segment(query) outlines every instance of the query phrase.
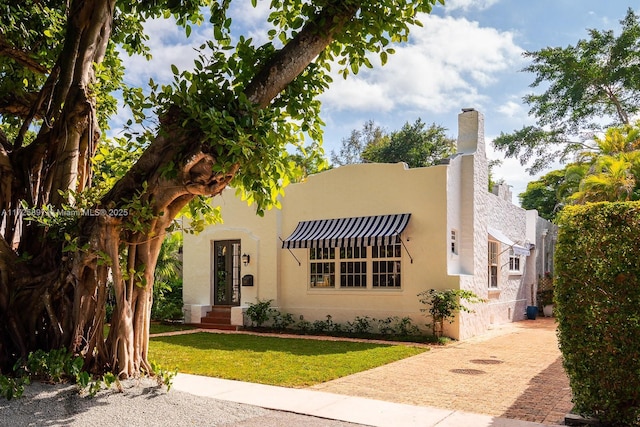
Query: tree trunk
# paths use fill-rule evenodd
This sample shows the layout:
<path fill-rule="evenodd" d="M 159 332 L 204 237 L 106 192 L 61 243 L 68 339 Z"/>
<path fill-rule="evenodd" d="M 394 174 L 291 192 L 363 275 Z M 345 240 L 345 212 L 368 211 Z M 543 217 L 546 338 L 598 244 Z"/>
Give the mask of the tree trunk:
<path fill-rule="evenodd" d="M 161 130 L 133 167 L 102 199 L 91 213 L 80 218 L 73 236 L 58 236 L 50 226 L 27 221 L 27 214 L 18 212 L 22 200 L 39 209 L 49 205 L 61 211 L 74 204 L 73 194 L 91 186 L 90 161 L 99 143 L 100 131 L 96 117 L 96 102 L 90 89 L 95 80 L 93 65 L 102 62 L 111 32 L 115 2 L 107 0 L 80 0 L 71 2 L 65 43 L 58 61 L 28 112 L 24 111 L 22 131 L 12 143 L 0 140 L 0 207 L 3 211 L 0 227 L 0 372 L 7 372 L 16 360 L 35 350 L 65 347 L 84 357 L 86 369 L 96 373 L 111 371 L 122 377 L 137 375 L 141 371 L 151 371 L 148 361 L 149 328 L 155 266 L 166 229 L 182 208 L 195 196 L 220 194 L 241 167 L 234 163 L 221 173 L 214 172 L 216 147 L 203 146 L 204 137 L 198 129 L 182 129 L 183 114 L 179 106 L 172 106 L 161 120 Z M 265 108 L 332 40 L 334 34 L 357 12 L 355 7 L 335 6 L 310 21 L 288 45 L 263 66 L 244 93 L 259 108 Z M 115 305 L 108 337 L 104 336 L 105 306 L 110 285 L 115 293 Z M 34 142 L 23 147 L 23 139 L 34 118 L 44 118 L 45 123 Z M 178 172 L 170 179 L 162 172 L 171 163 Z"/>

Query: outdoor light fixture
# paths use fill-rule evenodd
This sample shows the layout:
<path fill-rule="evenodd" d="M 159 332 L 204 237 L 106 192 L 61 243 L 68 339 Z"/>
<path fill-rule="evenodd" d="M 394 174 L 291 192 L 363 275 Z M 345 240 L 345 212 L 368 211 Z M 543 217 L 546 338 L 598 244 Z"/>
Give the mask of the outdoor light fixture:
<path fill-rule="evenodd" d="M 250 255 L 246 254 L 243 254 L 241 258 L 242 258 L 243 265 L 246 266 L 250 263 Z"/>

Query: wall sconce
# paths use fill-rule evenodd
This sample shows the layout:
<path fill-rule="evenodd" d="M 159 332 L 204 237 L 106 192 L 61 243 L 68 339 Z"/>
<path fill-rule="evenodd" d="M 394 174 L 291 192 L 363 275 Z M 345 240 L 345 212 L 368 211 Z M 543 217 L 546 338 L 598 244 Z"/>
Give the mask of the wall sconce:
<path fill-rule="evenodd" d="M 247 266 L 250 262 L 250 255 L 245 253 L 246 254 L 243 254 L 241 258 L 242 258 L 242 262 L 244 266 Z"/>

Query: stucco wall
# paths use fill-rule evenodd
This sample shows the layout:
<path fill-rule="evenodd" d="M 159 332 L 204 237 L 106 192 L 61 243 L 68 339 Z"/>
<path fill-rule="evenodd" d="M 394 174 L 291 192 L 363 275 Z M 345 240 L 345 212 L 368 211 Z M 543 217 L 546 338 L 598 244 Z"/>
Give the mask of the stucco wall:
<path fill-rule="evenodd" d="M 488 164 L 486 156 L 484 134 L 484 116 L 479 112 L 473 110 L 464 112 L 458 116 L 458 150 L 465 154 L 460 158 L 461 166 L 461 178 L 462 183 L 460 215 L 462 219 L 463 241 L 465 248 L 465 257 L 463 261 L 464 270 L 459 279 L 461 289 L 469 290 L 485 299 L 487 292 L 487 222 L 489 213 L 488 208 Z M 487 304 L 477 304 L 472 306 L 473 313 L 460 312 L 451 328 L 451 335 L 458 339 L 463 339 L 486 332 L 489 322 L 489 308 Z"/>
<path fill-rule="evenodd" d="M 529 301 L 534 283 L 527 274 L 532 267 L 525 258 L 520 259 L 523 266 L 521 274 L 513 274 L 509 272 L 509 246 L 500 241 L 499 245 L 498 278 L 498 290 L 488 290 L 488 295 L 490 311 L 490 323 L 495 324 L 524 319 L 524 314 Z M 526 211 L 495 195 L 489 193 L 489 226 L 499 230 L 517 244 L 528 248 Z M 536 255 L 532 253 L 528 258 Z"/>
<path fill-rule="evenodd" d="M 278 300 L 278 265 L 281 254 L 278 232 L 280 212 L 274 209 L 265 212 L 264 218 L 256 215 L 255 209 L 236 197 L 234 189 L 228 189 L 212 200 L 212 204 L 220 206 L 224 223 L 207 226 L 201 233 L 196 235 L 185 233 L 184 238 L 183 285 L 183 295 L 185 307 L 189 312 L 192 307 L 210 307 L 212 303 L 212 243 L 217 240 L 232 240 L 239 239 L 241 243 L 241 253 L 250 255 L 250 262 L 248 266 L 241 265 L 241 275 L 254 275 L 254 287 L 241 286 L 241 303 L 245 305 L 249 302 L 255 302 L 257 298 Z M 198 316 L 194 315 L 189 321 L 195 322 Z"/>
<path fill-rule="evenodd" d="M 534 250 L 525 263 L 525 271 L 519 275 L 508 274 L 508 247 L 501 245 L 499 289 L 495 291 L 488 288 L 488 226 L 499 229 L 512 240 L 523 245 L 535 237 L 537 248 L 541 248 L 541 224 L 536 215 L 526 212 L 504 198 L 488 193 L 488 165 L 485 151 L 483 115 L 474 110 L 465 110 L 459 117 L 458 154 L 441 165 L 425 168 L 408 169 L 405 164 L 361 164 L 340 167 L 309 177 L 307 181 L 287 187 L 281 210 L 269 210 L 262 219 L 257 216 L 254 209 L 234 196 L 234 190 L 227 190 L 212 202 L 222 207 L 224 224 L 211 226 L 198 236 L 186 235 L 184 254 L 184 306 L 197 308 L 211 305 L 211 245 L 214 240 L 241 239 L 241 252 L 251 255 L 251 264 L 242 267 L 241 275 L 254 274 L 254 287 L 241 287 L 241 304 L 246 305 L 259 299 L 272 299 L 279 309 L 310 320 L 324 320 L 328 314 L 337 322 L 351 321 L 357 316 L 384 318 L 389 316 L 410 317 L 423 328 L 428 321 L 419 310 L 424 307 L 418 302 L 417 293 L 427 289 L 469 289 L 488 302 L 473 306 L 474 313 L 461 313 L 453 324 L 445 326 L 445 334 L 461 340 L 485 332 L 493 324 L 522 319 L 540 263 Z M 410 213 L 412 217 L 402 235 L 402 289 L 368 289 L 310 288 L 309 249 L 282 249 L 281 239 L 288 238 L 300 221 L 391 214 Z M 451 230 L 456 230 L 456 253 L 451 251 Z"/>
<path fill-rule="evenodd" d="M 369 316 L 379 318 L 390 316 L 411 316 L 416 323 L 423 325 L 426 321 L 420 312 L 421 305 L 416 294 L 425 289 L 451 287 L 452 278 L 447 275 L 446 176 L 446 165 L 427 168 L 408 169 L 403 163 L 395 164 L 365 164 L 345 166 L 310 177 L 307 182 L 289 187 L 283 201 L 282 222 L 282 234 L 285 238 L 294 230 L 299 221 L 332 218 L 405 213 L 411 213 L 411 219 L 402 235 L 407 250 L 402 251 L 402 289 L 312 289 L 309 285 L 308 249 L 292 249 L 293 253 L 301 262 L 300 267 L 292 256 L 283 255 L 281 262 L 281 293 L 280 304 L 283 309 L 296 315 L 303 314 L 307 320 L 323 319 L 330 314 L 336 322 L 352 321 L 355 316 Z"/>

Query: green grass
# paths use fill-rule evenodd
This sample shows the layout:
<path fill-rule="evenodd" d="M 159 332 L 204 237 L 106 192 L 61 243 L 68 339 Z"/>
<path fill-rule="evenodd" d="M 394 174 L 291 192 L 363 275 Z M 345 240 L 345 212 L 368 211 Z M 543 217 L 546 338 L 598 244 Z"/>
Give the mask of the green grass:
<path fill-rule="evenodd" d="M 150 358 L 167 370 L 177 368 L 179 372 L 235 380 L 290 387 L 305 387 L 366 370 L 424 352 L 428 349 L 403 345 L 385 345 L 369 343 L 269 337 L 250 335 L 195 333 L 191 334 L 151 338 L 150 343 Z"/>

